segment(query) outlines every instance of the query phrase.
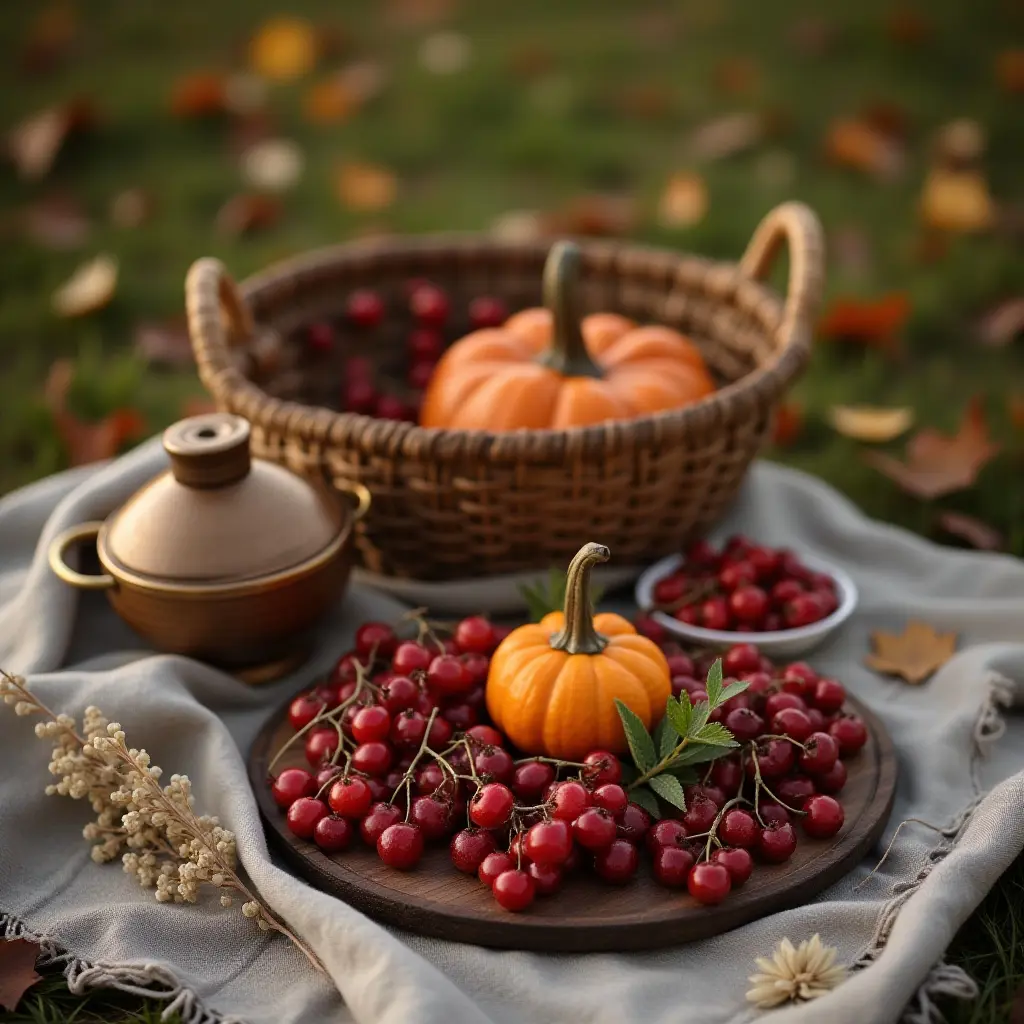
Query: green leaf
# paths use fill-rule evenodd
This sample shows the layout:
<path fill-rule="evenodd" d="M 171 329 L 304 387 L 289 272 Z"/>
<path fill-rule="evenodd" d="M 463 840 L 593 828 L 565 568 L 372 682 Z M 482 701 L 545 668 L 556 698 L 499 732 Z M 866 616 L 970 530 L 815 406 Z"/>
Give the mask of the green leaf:
<path fill-rule="evenodd" d="M 639 773 L 635 766 L 619 758 L 622 773 L 621 784 L 626 787 L 633 782 L 639 777 Z"/>
<path fill-rule="evenodd" d="M 683 811 L 687 810 L 683 789 L 679 780 L 670 774 L 660 774 L 649 779 L 649 786 L 655 793 L 667 802 Z"/>
<path fill-rule="evenodd" d="M 715 708 L 721 703 L 722 697 L 723 672 L 721 659 L 717 659 L 712 665 L 709 670 L 705 687 L 711 709 Z"/>
<path fill-rule="evenodd" d="M 628 792 L 631 801 L 636 803 L 648 811 L 655 820 L 662 818 L 657 799 L 652 791 L 642 786 Z"/>
<path fill-rule="evenodd" d="M 673 766 L 678 765 L 683 766 L 696 764 L 714 760 L 723 755 L 723 749 L 720 745 L 695 743 L 686 748 L 673 762 Z"/>
<path fill-rule="evenodd" d="M 735 747 L 739 745 L 729 730 L 718 722 L 709 722 L 700 731 L 695 738 L 702 743 L 711 744 L 722 747 Z"/>
<path fill-rule="evenodd" d="M 719 703 L 723 703 L 735 696 L 747 690 L 750 684 L 746 681 L 735 681 L 725 686 L 721 694 Z"/>
<path fill-rule="evenodd" d="M 546 579 L 539 579 L 534 583 L 520 585 L 519 590 L 525 601 L 532 621 L 538 621 L 551 612 L 563 610 L 565 602 L 566 574 L 564 570 L 557 567 L 551 567 Z M 592 602 L 596 605 L 604 594 L 602 588 L 591 585 L 590 590 Z"/>
<path fill-rule="evenodd" d="M 698 782 L 699 778 L 698 773 L 691 767 L 684 765 L 677 765 L 673 764 L 667 768 L 663 774 L 668 774 L 673 776 L 684 786 Z"/>
<path fill-rule="evenodd" d="M 653 737 L 655 746 L 661 759 L 666 757 L 678 743 L 679 738 L 666 713 L 656 728 Z"/>
<path fill-rule="evenodd" d="M 677 701 L 669 699 L 666 708 L 666 716 L 681 739 L 689 735 L 692 712 L 689 696 L 684 690 Z"/>
<path fill-rule="evenodd" d="M 644 773 L 654 767 L 658 760 L 653 741 L 642 721 L 633 711 L 620 700 L 616 699 L 615 704 L 625 732 L 626 738 L 636 766 Z"/>
<path fill-rule="evenodd" d="M 687 734 L 690 738 L 695 738 L 699 732 L 707 722 L 711 711 L 711 707 L 709 702 L 701 701 L 694 706 Z"/>

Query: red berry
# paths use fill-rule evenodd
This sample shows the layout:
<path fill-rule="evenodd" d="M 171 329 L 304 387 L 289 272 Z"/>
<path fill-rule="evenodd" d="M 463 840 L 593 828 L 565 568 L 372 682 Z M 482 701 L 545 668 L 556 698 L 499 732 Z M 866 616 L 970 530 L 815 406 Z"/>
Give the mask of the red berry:
<path fill-rule="evenodd" d="M 422 324 L 435 327 L 441 327 L 447 318 L 449 310 L 449 305 L 447 297 L 441 289 L 428 283 L 423 283 L 414 289 L 410 297 L 410 310 L 417 321 Z"/>
<path fill-rule="evenodd" d="M 834 613 L 839 606 L 839 599 L 833 590 L 814 589 L 813 594 L 818 600 L 822 608 L 823 616 L 828 616 Z"/>
<path fill-rule="evenodd" d="M 341 775 L 343 770 L 339 765 L 333 764 L 327 764 L 318 770 L 314 779 L 314 795 L 319 794 L 328 784 L 332 782 Z"/>
<path fill-rule="evenodd" d="M 532 862 L 525 868 L 534 881 L 536 894 L 540 896 L 553 895 L 560 887 L 565 869 L 560 865 Z"/>
<path fill-rule="evenodd" d="M 392 658 L 392 670 L 396 675 L 407 676 L 416 671 L 426 672 L 434 658 L 434 654 L 421 644 L 413 641 L 406 641 L 398 645 Z"/>
<path fill-rule="evenodd" d="M 365 842 L 369 845 L 375 847 L 379 837 L 388 827 L 402 821 L 402 813 L 399 808 L 390 803 L 384 801 L 373 804 L 360 824 L 360 832 Z"/>
<path fill-rule="evenodd" d="M 714 803 L 706 797 L 701 796 L 689 802 L 689 806 L 682 816 L 681 820 L 690 836 L 694 836 L 709 832 L 718 814 L 718 809 Z"/>
<path fill-rule="evenodd" d="M 756 750 L 759 768 L 762 778 L 771 779 L 778 778 L 789 772 L 795 761 L 794 749 L 791 743 L 782 739 L 763 739 L 758 742 Z M 752 757 L 748 767 L 747 773 L 750 778 L 755 777 Z"/>
<path fill-rule="evenodd" d="M 410 679 L 401 675 L 394 675 L 382 687 L 380 702 L 390 715 L 394 716 L 400 712 L 414 707 L 420 695 L 420 691 L 417 685 Z"/>
<path fill-rule="evenodd" d="M 779 712 L 785 708 L 793 708 L 803 711 L 807 711 L 807 706 L 803 699 L 795 693 L 787 692 L 775 692 L 768 695 L 765 700 L 764 713 L 769 721 Z"/>
<path fill-rule="evenodd" d="M 726 598 L 718 596 L 706 600 L 700 607 L 700 623 L 704 628 L 721 631 L 729 629 L 731 621 L 728 603 Z"/>
<path fill-rule="evenodd" d="M 794 579 L 783 579 L 773 585 L 769 594 L 771 602 L 777 607 L 781 607 L 805 592 L 802 583 Z"/>
<path fill-rule="evenodd" d="M 791 822 L 791 818 L 789 812 L 779 804 L 772 801 L 761 801 L 758 806 L 758 812 L 760 816 L 760 820 L 766 825 L 777 824 L 787 824 Z"/>
<path fill-rule="evenodd" d="M 810 593 L 805 593 L 794 598 L 783 606 L 783 618 L 787 628 L 798 628 L 812 624 L 823 618 L 825 614 L 822 603 L 816 594 Z"/>
<path fill-rule="evenodd" d="M 765 615 L 761 628 L 762 632 L 775 632 L 784 629 L 784 622 L 782 616 L 775 612 L 770 612 Z"/>
<path fill-rule="evenodd" d="M 526 833 L 524 843 L 524 851 L 531 861 L 536 863 L 560 865 L 567 860 L 572 850 L 573 838 L 573 830 L 568 823 L 560 819 L 553 819 L 536 823 Z M 612 830 L 614 836 L 614 824 Z"/>
<path fill-rule="evenodd" d="M 461 652 L 489 655 L 496 646 L 496 635 L 492 624 L 485 618 L 481 616 L 471 616 L 459 621 L 454 634 L 455 641 Z"/>
<path fill-rule="evenodd" d="M 342 390 L 341 404 L 344 410 L 361 414 L 369 414 L 374 411 L 378 396 L 376 389 L 370 380 L 362 378 L 354 378 L 346 381 Z"/>
<path fill-rule="evenodd" d="M 287 810 L 287 823 L 290 831 L 300 838 L 307 839 L 312 838 L 316 825 L 328 812 L 327 806 L 320 800 L 312 797 L 304 796 L 293 802 Z"/>
<path fill-rule="evenodd" d="M 743 679 L 747 684 L 746 695 L 753 698 L 763 695 L 770 690 L 773 684 L 771 673 L 762 669 L 756 672 L 745 674 Z"/>
<path fill-rule="evenodd" d="M 409 406 L 399 397 L 388 394 L 378 396 L 373 413 L 376 418 L 397 421 L 404 421 L 411 418 L 411 412 Z"/>
<path fill-rule="evenodd" d="M 691 604 L 678 609 L 673 616 L 676 620 L 687 625 L 698 626 L 702 625 L 702 606 Z"/>
<path fill-rule="evenodd" d="M 462 654 L 460 658 L 465 674 L 472 684 L 469 692 L 480 690 L 482 694 L 488 676 L 490 661 L 487 655 L 472 652 Z"/>
<path fill-rule="evenodd" d="M 414 779 L 416 792 L 420 794 L 431 794 L 449 785 L 450 778 L 440 767 L 436 762 L 432 762 L 417 771 Z"/>
<path fill-rule="evenodd" d="M 366 780 L 358 776 L 353 775 L 346 778 L 340 779 L 333 784 L 328 794 L 328 803 L 332 811 L 336 814 L 346 818 L 361 819 L 368 811 L 372 801 L 372 795 Z"/>
<path fill-rule="evenodd" d="M 616 839 L 617 829 L 615 820 L 608 812 L 601 808 L 595 807 L 589 807 L 582 811 L 572 824 L 573 836 L 580 845 L 590 850 L 598 850 L 606 848 Z"/>
<path fill-rule="evenodd" d="M 684 576 L 676 574 L 672 574 L 657 581 L 654 586 L 653 597 L 656 604 L 660 606 L 667 606 L 675 604 L 682 599 L 690 587 L 688 579 Z"/>
<path fill-rule="evenodd" d="M 352 754 L 351 767 L 355 770 L 371 776 L 385 776 L 392 764 L 392 750 L 385 742 L 374 741 L 360 744 Z"/>
<path fill-rule="evenodd" d="M 813 705 L 825 714 L 832 714 L 840 711 L 846 699 L 846 691 L 842 684 L 837 680 L 829 678 L 822 678 L 815 684 L 811 698 Z"/>
<path fill-rule="evenodd" d="M 732 886 L 731 875 L 725 866 L 717 863 L 705 862 L 693 865 L 687 879 L 687 887 L 691 896 L 703 905 L 714 905 L 722 902 L 729 893 Z"/>
<path fill-rule="evenodd" d="M 815 783 L 806 776 L 797 775 L 784 778 L 778 781 L 773 790 L 780 799 L 791 806 L 800 809 L 807 798 L 814 795 L 816 791 Z"/>
<path fill-rule="evenodd" d="M 407 348 L 410 359 L 414 364 L 419 363 L 435 364 L 442 354 L 444 347 L 444 339 L 438 331 L 425 327 L 420 327 L 412 330 L 407 341 Z"/>
<path fill-rule="evenodd" d="M 829 726 L 829 733 L 836 742 L 841 757 L 850 757 L 863 747 L 867 740 L 868 736 L 866 727 L 861 719 L 852 715 L 845 715 L 835 719 Z"/>
<path fill-rule="evenodd" d="M 476 724 L 478 717 L 476 710 L 465 701 L 445 708 L 441 713 L 442 717 L 452 726 L 455 731 L 464 731 Z"/>
<path fill-rule="evenodd" d="M 486 784 L 475 794 L 470 802 L 469 813 L 470 819 L 481 828 L 496 829 L 505 824 L 508 820 L 514 805 L 514 796 L 507 786 L 496 782 Z"/>
<path fill-rule="evenodd" d="M 307 726 L 315 719 L 317 715 L 325 706 L 324 701 L 310 693 L 304 693 L 296 697 L 289 706 L 288 716 L 290 724 L 294 730 L 299 731 Z"/>
<path fill-rule="evenodd" d="M 337 852 L 346 848 L 350 845 L 354 831 L 354 827 L 351 822 L 343 818 L 332 815 L 328 815 L 321 818 L 314 827 L 313 839 L 317 846 L 326 852 Z"/>
<path fill-rule="evenodd" d="M 713 863 L 725 867 L 729 874 L 732 886 L 741 886 L 748 880 L 753 870 L 753 860 L 747 849 L 724 847 L 715 851 L 711 859 Z"/>
<path fill-rule="evenodd" d="M 718 583 L 725 592 L 732 592 L 738 589 L 755 583 L 758 575 L 756 570 L 748 561 L 738 561 L 725 566 L 718 572 Z"/>
<path fill-rule="evenodd" d="M 711 781 L 728 797 L 738 792 L 743 776 L 743 770 L 739 760 L 733 757 L 717 759 L 713 764 L 711 776 Z"/>
<path fill-rule="evenodd" d="M 620 785 L 613 783 L 607 783 L 594 789 L 591 798 L 593 805 L 604 809 L 614 816 L 621 814 L 625 809 L 629 801 L 626 792 Z"/>
<path fill-rule="evenodd" d="M 381 622 L 366 622 L 356 631 L 354 644 L 357 655 L 368 663 L 372 658 L 385 659 L 391 658 L 398 646 L 398 640 L 391 626 Z"/>
<path fill-rule="evenodd" d="M 689 850 L 681 846 L 665 844 L 657 847 L 653 853 L 653 873 L 655 878 L 660 884 L 672 888 L 681 888 L 685 886 L 690 872 L 694 864 L 694 854 Z"/>
<path fill-rule="evenodd" d="M 781 557 L 778 552 L 770 548 L 762 546 L 753 546 L 746 553 L 746 559 L 754 568 L 760 580 L 770 579 L 777 573 L 781 565 Z"/>
<path fill-rule="evenodd" d="M 416 390 L 422 390 L 426 388 L 432 377 L 437 363 L 429 361 L 420 361 L 411 364 L 407 370 L 406 379 L 409 386 Z"/>
<path fill-rule="evenodd" d="M 798 742 L 803 742 L 811 735 L 814 730 L 811 720 L 805 712 L 795 708 L 784 708 L 776 713 L 771 720 L 771 732 L 787 736 Z"/>
<path fill-rule="evenodd" d="M 699 567 L 708 569 L 717 567 L 721 558 L 715 548 L 706 540 L 701 539 L 691 543 L 684 553 L 685 561 L 688 566 Z"/>
<path fill-rule="evenodd" d="M 427 671 L 426 680 L 428 686 L 434 691 L 444 694 L 457 694 L 469 689 L 473 684 L 472 679 L 468 677 L 461 660 L 455 656 L 446 654 L 435 657 L 431 662 Z"/>
<path fill-rule="evenodd" d="M 286 768 L 279 773 L 272 783 L 271 790 L 273 798 L 279 807 L 286 809 L 297 800 L 303 797 L 312 796 L 316 791 L 313 778 L 309 772 L 301 768 Z"/>
<path fill-rule="evenodd" d="M 469 318 L 471 326 L 475 329 L 480 329 L 499 326 L 504 323 L 508 316 L 507 307 L 501 299 L 489 296 L 479 296 L 471 301 L 469 305 Z"/>
<path fill-rule="evenodd" d="M 753 740 L 764 731 L 765 723 L 763 718 L 751 709 L 740 707 L 728 712 L 724 721 L 726 728 L 732 732 L 736 740 L 741 743 Z"/>
<path fill-rule="evenodd" d="M 332 727 L 317 727 L 308 733 L 304 748 L 307 761 L 316 768 L 324 761 L 329 761 L 333 756 L 339 745 L 339 738 L 338 731 Z"/>
<path fill-rule="evenodd" d="M 622 767 L 617 757 L 608 751 L 596 750 L 587 754 L 583 762 L 587 767 L 583 769 L 582 774 L 584 781 L 592 787 L 597 787 L 607 784 L 617 784 L 621 782 L 622 776 Z"/>
<path fill-rule="evenodd" d="M 358 289 L 349 294 L 346 306 L 346 313 L 349 319 L 356 327 L 371 328 L 375 327 L 382 321 L 385 310 L 383 301 L 377 293 L 368 289 Z"/>
<path fill-rule="evenodd" d="M 508 850 L 509 855 L 513 858 L 516 863 L 526 865 L 529 861 L 529 857 L 525 849 L 525 832 L 519 832 L 512 835 L 510 840 Z"/>
<path fill-rule="evenodd" d="M 639 634 L 645 636 L 653 642 L 660 645 L 668 641 L 668 633 L 664 626 L 663 626 L 648 615 L 640 614 L 633 619 L 633 624 Z"/>
<path fill-rule="evenodd" d="M 644 839 L 651 826 L 651 816 L 645 809 L 638 804 L 630 802 L 618 818 L 617 823 L 617 834 L 619 838 L 627 840 L 633 843 L 638 843 Z"/>
<path fill-rule="evenodd" d="M 636 845 L 624 839 L 617 838 L 608 845 L 598 850 L 594 859 L 594 868 L 598 875 L 606 881 L 615 884 L 625 884 L 635 875 L 639 859 Z"/>
<path fill-rule="evenodd" d="M 665 818 L 655 823 L 648 832 L 646 838 L 647 849 L 654 853 L 660 848 L 666 846 L 680 846 L 687 836 L 686 827 L 677 819 Z"/>
<path fill-rule="evenodd" d="M 789 822 L 781 823 L 772 822 L 761 830 L 758 847 L 761 857 L 770 863 L 782 863 L 791 857 L 796 847 L 797 841 L 795 831 Z"/>
<path fill-rule="evenodd" d="M 414 798 L 410 806 L 409 820 L 421 829 L 425 841 L 430 841 L 442 838 L 449 833 L 451 826 L 451 803 L 429 795 L 422 795 Z"/>
<path fill-rule="evenodd" d="M 668 663 L 670 677 L 683 676 L 692 677 L 695 673 L 695 666 L 692 658 L 682 652 L 678 652 L 665 656 Z"/>
<path fill-rule="evenodd" d="M 829 771 L 815 776 L 814 781 L 815 787 L 820 793 L 833 794 L 840 792 L 845 786 L 847 779 L 847 768 L 841 760 L 837 760 Z"/>
<path fill-rule="evenodd" d="M 581 783 L 571 780 L 556 784 L 551 796 L 552 816 L 556 818 L 571 822 L 578 818 L 588 806 L 590 801 L 588 792 Z"/>
<path fill-rule="evenodd" d="M 386 739 L 390 733 L 391 723 L 391 718 L 386 709 L 379 705 L 371 705 L 358 708 L 352 719 L 351 730 L 353 738 L 359 743 Z"/>
<path fill-rule="evenodd" d="M 759 666 L 759 652 L 753 644 L 737 644 L 730 648 L 723 657 L 723 673 L 727 676 L 734 676 L 738 677 L 746 673 L 757 671 Z"/>
<path fill-rule="evenodd" d="M 495 851 L 495 842 L 490 832 L 471 827 L 459 831 L 451 840 L 450 853 L 453 864 L 458 870 L 468 874 L 476 874 L 487 857 Z"/>
<path fill-rule="evenodd" d="M 781 688 L 783 692 L 793 693 L 806 700 L 812 692 L 818 680 L 818 674 L 805 662 L 797 662 L 787 665 L 783 670 Z"/>
<path fill-rule="evenodd" d="M 736 588 L 729 597 L 729 605 L 732 616 L 741 623 L 753 625 L 759 624 L 769 609 L 768 597 L 760 587 L 749 585 Z"/>
<path fill-rule="evenodd" d="M 829 772 L 839 755 L 838 745 L 831 735 L 824 733 L 812 733 L 805 744 L 799 760 L 800 766 L 804 771 L 814 774 Z"/>
<path fill-rule="evenodd" d="M 536 890 L 534 880 L 526 870 L 509 869 L 500 874 L 494 881 L 492 889 L 496 900 L 501 907 L 512 912 L 518 912 L 524 910 L 533 902 Z"/>
<path fill-rule="evenodd" d="M 326 322 L 314 322 L 307 327 L 307 345 L 310 350 L 319 354 L 325 354 L 332 351 L 334 344 L 334 331 L 332 325 Z"/>
<path fill-rule="evenodd" d="M 805 832 L 810 836 L 816 838 L 830 838 L 838 833 L 844 822 L 844 812 L 840 803 L 831 796 L 827 795 L 814 795 L 807 800 L 803 808 L 805 813 L 802 819 L 802 824 Z"/>
<path fill-rule="evenodd" d="M 402 712 L 394 718 L 390 732 L 390 740 L 396 748 L 410 750 L 419 747 L 425 737 L 427 728 L 427 719 L 418 711 L 408 710 Z"/>
<path fill-rule="evenodd" d="M 475 740 L 479 746 L 488 746 L 501 748 L 504 746 L 505 738 L 498 730 L 491 726 L 483 724 L 477 724 L 466 730 L 466 735 L 473 740 Z"/>
<path fill-rule="evenodd" d="M 718 836 L 724 843 L 734 847 L 751 847 L 756 845 L 760 831 L 754 816 L 742 808 L 732 808 L 725 813 L 719 825 Z"/>
<path fill-rule="evenodd" d="M 492 887 L 496 878 L 504 872 L 515 868 L 515 859 L 506 852 L 495 851 L 486 855 L 481 862 L 477 872 L 480 879 L 487 887 Z"/>
<path fill-rule="evenodd" d="M 516 767 L 511 785 L 514 793 L 524 804 L 534 804 L 540 802 L 543 794 L 555 779 L 555 769 L 549 764 L 538 761 L 528 761 Z"/>
<path fill-rule="evenodd" d="M 474 756 L 474 765 L 477 773 L 480 777 L 507 784 L 511 783 L 514 776 L 514 763 L 510 754 L 501 747 L 485 746 L 476 752 Z"/>
<path fill-rule="evenodd" d="M 686 786 L 684 790 L 685 797 L 688 805 L 692 801 L 698 798 L 706 798 L 715 804 L 716 808 L 721 809 L 726 800 L 724 792 L 718 787 L 712 784 L 692 784 Z"/>
<path fill-rule="evenodd" d="M 425 844 L 423 832 L 418 826 L 405 822 L 398 822 L 387 827 L 377 839 L 376 848 L 380 858 L 387 866 L 400 870 L 409 870 L 415 866 L 421 858 Z"/>

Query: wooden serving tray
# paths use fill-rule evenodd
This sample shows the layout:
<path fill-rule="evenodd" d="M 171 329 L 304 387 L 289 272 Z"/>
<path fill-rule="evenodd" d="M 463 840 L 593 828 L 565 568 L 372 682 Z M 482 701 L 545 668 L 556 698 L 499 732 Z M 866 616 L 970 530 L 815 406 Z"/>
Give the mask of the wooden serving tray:
<path fill-rule="evenodd" d="M 567 877 L 557 895 L 538 898 L 524 914 L 504 911 L 477 878 L 458 872 L 451 863 L 447 844 L 429 848 L 417 868 L 407 874 L 387 867 L 358 837 L 348 850 L 330 856 L 288 831 L 284 813 L 274 804 L 267 781 L 267 764 L 291 734 L 284 704 L 268 721 L 253 743 L 248 761 L 249 775 L 269 839 L 301 877 L 383 923 L 428 936 L 492 947 L 554 952 L 629 951 L 661 947 L 711 937 L 777 911 L 805 903 L 849 871 L 877 842 L 889 816 L 895 795 L 897 760 L 892 743 L 879 719 L 856 699 L 847 702 L 866 721 L 869 737 L 866 745 L 847 765 L 850 775 L 841 797 L 847 820 L 836 838 L 812 841 L 799 830 L 798 848 L 789 862 L 775 866 L 758 864 L 750 880 L 716 907 L 701 907 L 685 892 L 662 887 L 651 877 L 649 856 L 642 850 L 640 871 L 630 884 L 613 887 L 584 870 Z M 307 766 L 300 743 L 279 762 L 279 767 Z"/>

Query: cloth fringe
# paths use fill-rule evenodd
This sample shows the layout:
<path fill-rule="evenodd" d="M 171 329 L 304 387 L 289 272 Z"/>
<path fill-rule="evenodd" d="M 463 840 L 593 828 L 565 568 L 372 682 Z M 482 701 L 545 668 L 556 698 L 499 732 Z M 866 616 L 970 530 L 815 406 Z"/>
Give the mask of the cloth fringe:
<path fill-rule="evenodd" d="M 37 966 L 52 967 L 62 966 L 69 990 L 76 995 L 83 995 L 94 988 L 112 988 L 138 997 L 165 1001 L 166 1005 L 161 1012 L 161 1020 L 170 1020 L 176 1013 L 184 1024 L 245 1024 L 239 1018 L 225 1016 L 204 1006 L 198 994 L 181 983 L 172 972 L 158 964 L 150 963 L 139 965 L 91 963 L 74 956 L 51 937 L 34 932 L 20 918 L 0 910 L 0 933 L 4 940 L 25 939 L 39 946 Z"/>

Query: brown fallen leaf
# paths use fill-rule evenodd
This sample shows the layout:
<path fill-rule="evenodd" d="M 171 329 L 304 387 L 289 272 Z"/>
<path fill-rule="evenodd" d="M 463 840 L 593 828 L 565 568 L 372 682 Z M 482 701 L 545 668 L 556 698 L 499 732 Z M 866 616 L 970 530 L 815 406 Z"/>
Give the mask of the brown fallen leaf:
<path fill-rule="evenodd" d="M 804 17 L 790 25 L 788 33 L 790 44 L 801 54 L 811 57 L 821 57 L 833 50 L 840 35 L 835 25 L 820 16 L 812 15 Z"/>
<path fill-rule="evenodd" d="M 999 531 L 976 517 L 953 511 L 944 511 L 937 517 L 937 524 L 943 531 L 966 542 L 976 549 L 984 551 L 1002 551 L 1005 546 L 1005 539 Z"/>
<path fill-rule="evenodd" d="M 674 175 L 669 179 L 661 196 L 658 209 L 658 221 L 661 226 L 671 229 L 688 228 L 700 222 L 707 213 L 709 202 L 708 190 L 703 177 L 696 172 L 681 172 Z"/>
<path fill-rule="evenodd" d="M 1002 302 L 984 314 L 977 326 L 977 333 L 980 343 L 991 348 L 1002 348 L 1007 346 L 1024 333 L 1024 297 L 1015 297 Z"/>
<path fill-rule="evenodd" d="M 455 0 L 387 0 L 386 11 L 388 21 L 397 27 L 407 29 L 422 29 L 439 23 L 448 18 L 455 8 Z"/>
<path fill-rule="evenodd" d="M 271 81 L 289 81 L 302 77 L 312 70 L 320 56 L 317 35 L 311 23 L 303 18 L 288 16 L 280 16 L 268 20 L 259 28 L 250 42 L 249 64 L 256 73 Z"/>
<path fill-rule="evenodd" d="M 688 138 L 686 145 L 687 154 L 694 160 L 710 162 L 730 157 L 753 148 L 764 140 L 766 127 L 764 119 L 760 114 L 747 111 L 717 117 L 697 127 Z"/>
<path fill-rule="evenodd" d="M 153 322 L 140 324 L 136 329 L 134 339 L 134 349 L 148 364 L 179 368 L 189 366 L 195 362 L 185 318 L 181 317 L 171 321 L 162 323 Z"/>
<path fill-rule="evenodd" d="M 731 95 L 749 95 L 757 91 L 761 83 L 761 72 L 759 66 L 753 59 L 742 56 L 729 56 L 718 61 L 714 68 L 712 78 L 714 86 L 724 93 Z"/>
<path fill-rule="evenodd" d="M 315 124 L 337 124 L 348 119 L 359 109 L 360 101 L 347 88 L 341 76 L 335 75 L 311 86 L 304 95 L 302 105 L 305 118 Z"/>
<path fill-rule="evenodd" d="M 47 405 L 52 415 L 70 466 L 77 466 L 113 457 L 118 454 L 125 443 L 144 434 L 146 425 L 139 412 L 130 408 L 117 410 L 97 422 L 85 422 L 67 408 L 67 397 L 75 375 L 75 367 L 71 360 L 59 359 L 52 365 L 44 390 Z"/>
<path fill-rule="evenodd" d="M 824 144 L 825 157 L 831 163 L 867 174 L 881 181 L 894 181 L 902 175 L 906 164 L 905 153 L 902 147 L 894 138 L 861 118 L 848 118 L 834 121 L 829 125 Z"/>
<path fill-rule="evenodd" d="M 819 331 L 823 337 L 872 347 L 891 348 L 896 340 L 909 315 L 910 305 L 907 295 L 902 292 L 893 292 L 875 301 L 837 297 L 820 322 Z"/>
<path fill-rule="evenodd" d="M 910 48 L 919 47 L 929 39 L 933 32 L 933 25 L 921 11 L 911 7 L 903 7 L 887 13 L 885 24 L 885 32 L 894 43 Z"/>
<path fill-rule="evenodd" d="M 995 59 L 995 73 L 996 81 L 1003 90 L 1012 94 L 1024 93 L 1024 49 L 1011 49 L 1000 52 Z"/>
<path fill-rule="evenodd" d="M 35 969 L 36 961 L 41 951 L 37 944 L 21 937 L 0 942 L 0 1007 L 9 1012 L 14 1012 L 27 989 L 42 979 Z"/>
<path fill-rule="evenodd" d="M 215 71 L 202 71 L 188 74 L 178 79 L 172 84 L 168 101 L 170 112 L 175 117 L 187 120 L 222 116 L 228 111 L 227 92 L 227 78 L 223 73 Z"/>
<path fill-rule="evenodd" d="M 384 209 L 392 205 L 397 197 L 398 183 L 396 176 L 391 170 L 381 165 L 358 162 L 346 162 L 339 167 L 336 179 L 336 187 L 339 198 L 343 205 L 356 211 L 371 211 Z"/>
<path fill-rule="evenodd" d="M 970 233 L 983 231 L 993 226 L 995 219 L 995 208 L 986 179 L 978 170 L 951 170 L 937 166 L 929 172 L 924 183 L 920 204 L 920 215 L 926 227 L 939 231 Z"/>
<path fill-rule="evenodd" d="M 956 649 L 957 633 L 939 633 L 929 624 L 910 620 L 900 635 L 875 630 L 871 635 L 874 653 L 866 655 L 864 661 L 866 666 L 882 674 L 899 676 L 912 685 L 918 685 L 926 680 L 952 657 Z"/>
<path fill-rule="evenodd" d="M 35 17 L 22 44 L 19 63 L 23 71 L 38 74 L 51 72 L 66 59 L 70 52 L 78 29 L 78 19 L 73 4 L 66 2 L 54 2 L 42 9 Z"/>
<path fill-rule="evenodd" d="M 65 250 L 79 248 L 88 240 L 92 227 L 91 221 L 80 202 L 71 194 L 60 192 L 43 197 L 25 209 L 22 220 L 26 234 L 34 241 L 41 245 L 54 250 Z"/>
<path fill-rule="evenodd" d="M 573 197 L 555 217 L 563 233 L 591 237 L 620 237 L 628 234 L 634 229 L 637 218 L 637 208 L 635 200 L 630 196 L 605 193 L 592 193 Z"/>
<path fill-rule="evenodd" d="M 271 227 L 280 220 L 283 210 L 281 202 L 273 197 L 256 193 L 243 193 L 229 198 L 215 216 L 215 229 L 218 233 L 227 237 L 236 237 Z"/>
<path fill-rule="evenodd" d="M 949 436 L 930 428 L 919 431 L 907 443 L 904 462 L 880 452 L 867 452 L 862 456 L 865 462 L 892 480 L 905 492 L 923 499 L 931 499 L 972 486 L 981 470 L 1000 450 L 1000 446 L 991 441 L 982 403 L 975 397 L 968 406 L 956 434 Z"/>
<path fill-rule="evenodd" d="M 69 318 L 85 316 L 106 306 L 114 298 L 118 277 L 118 261 L 108 254 L 100 254 L 77 268 L 69 279 L 54 292 L 51 303 L 57 316 Z"/>
<path fill-rule="evenodd" d="M 787 447 L 795 443 L 803 431 L 804 421 L 804 413 L 801 405 L 793 401 L 783 401 L 776 410 L 772 437 L 773 443 L 779 447 Z"/>
<path fill-rule="evenodd" d="M 6 149 L 9 157 L 22 177 L 30 180 L 42 178 L 49 172 L 66 139 L 72 134 L 85 131 L 92 127 L 95 121 L 95 112 L 91 104 L 86 99 L 76 99 L 69 102 L 49 107 L 25 119 L 9 131 L 6 138 Z"/>
<path fill-rule="evenodd" d="M 834 405 L 828 411 L 828 419 L 833 428 L 844 437 L 867 443 L 883 443 L 893 440 L 908 430 L 913 423 L 914 417 L 913 409 L 905 407 L 887 408 L 864 406 L 848 406 Z"/>
<path fill-rule="evenodd" d="M 958 118 L 942 126 L 936 134 L 933 146 L 935 159 L 939 165 L 951 170 L 964 170 L 976 167 L 987 147 L 986 129 L 976 120 L 971 118 Z"/>
<path fill-rule="evenodd" d="M 622 87 L 616 91 L 615 106 L 622 115 L 632 118 L 655 121 L 664 119 L 672 114 L 677 94 L 669 84 L 657 82 L 648 82 Z"/>
<path fill-rule="evenodd" d="M 149 191 L 140 187 L 131 187 L 116 194 L 111 201 L 110 208 L 110 218 L 112 223 L 119 228 L 132 229 L 142 226 L 151 218 L 156 206 L 154 197 Z"/>
<path fill-rule="evenodd" d="M 1024 392 L 1011 394 L 1008 398 L 1007 403 L 1007 410 L 1010 421 L 1012 425 L 1016 430 L 1024 432 Z"/>

